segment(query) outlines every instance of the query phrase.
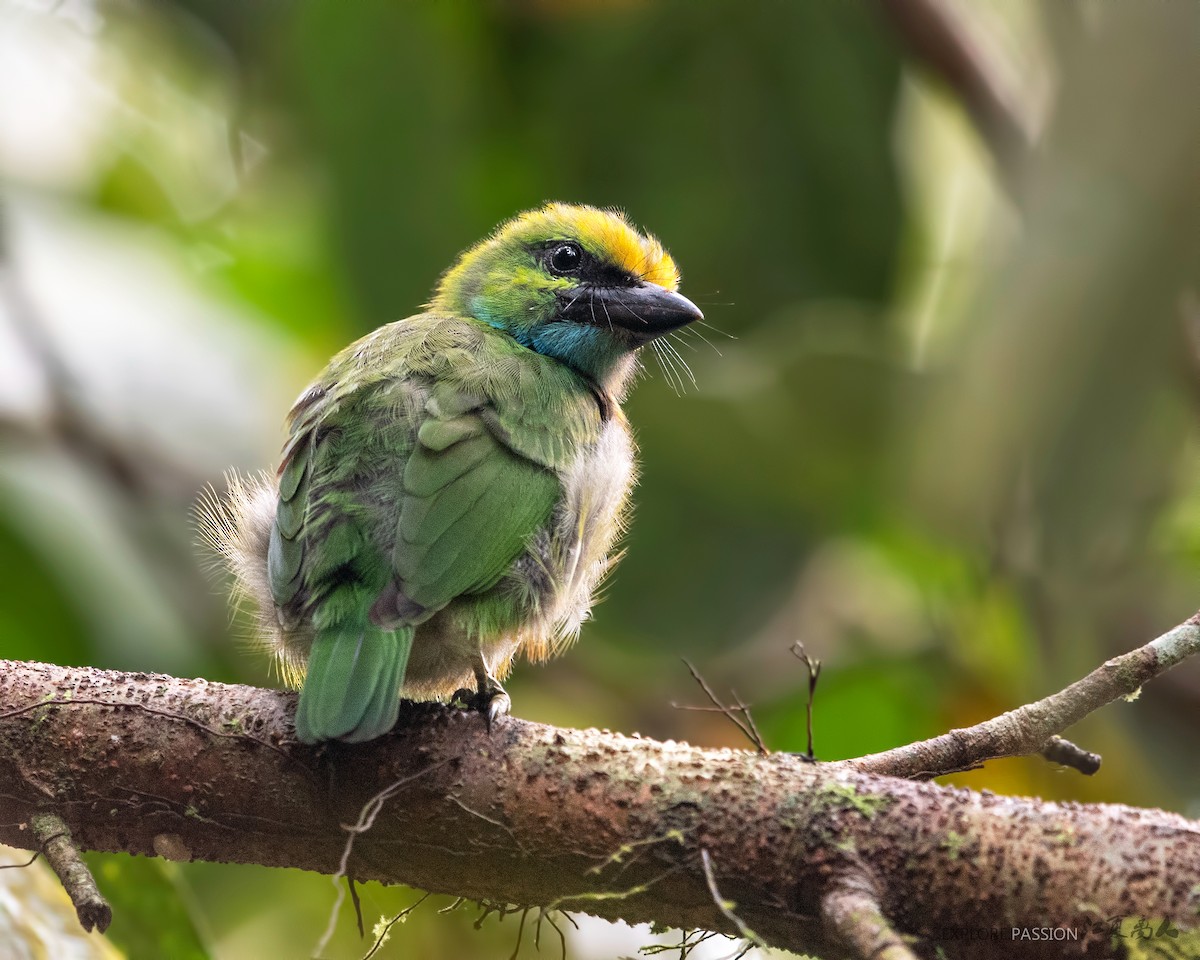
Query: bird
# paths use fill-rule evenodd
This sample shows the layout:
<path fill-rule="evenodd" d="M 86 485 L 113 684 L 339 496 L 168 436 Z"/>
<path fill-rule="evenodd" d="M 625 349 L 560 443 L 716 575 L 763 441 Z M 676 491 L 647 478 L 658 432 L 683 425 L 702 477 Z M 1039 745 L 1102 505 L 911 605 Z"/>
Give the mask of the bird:
<path fill-rule="evenodd" d="M 400 699 L 449 700 L 483 712 L 488 730 L 512 709 L 502 682 L 518 654 L 538 663 L 558 654 L 576 637 L 603 579 L 618 559 L 637 467 L 634 440 L 621 404 L 639 366 L 640 349 L 704 316 L 679 290 L 679 270 L 661 243 L 615 210 L 552 202 L 510 219 L 464 253 L 441 278 L 424 312 L 381 326 L 336 354 L 295 403 L 286 420 L 287 437 L 275 475 L 231 476 L 228 493 L 200 510 L 203 535 L 233 569 L 236 592 L 255 602 L 258 638 L 276 654 L 284 681 L 300 688 L 294 723 L 297 741 L 360 743 L 385 735 L 397 722 Z"/>

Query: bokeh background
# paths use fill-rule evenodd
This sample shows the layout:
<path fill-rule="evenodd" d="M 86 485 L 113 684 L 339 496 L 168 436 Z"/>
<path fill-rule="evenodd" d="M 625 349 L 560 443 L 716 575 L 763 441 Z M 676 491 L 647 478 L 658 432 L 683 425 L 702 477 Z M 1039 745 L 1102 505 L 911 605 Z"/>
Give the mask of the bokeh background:
<path fill-rule="evenodd" d="M 691 370 L 648 368 L 627 407 L 644 455 L 628 552 L 579 644 L 552 666 L 519 666 L 509 686 L 519 717 L 718 745 L 743 745 L 723 717 L 674 707 L 705 702 L 680 659 L 686 656 L 720 694 L 738 691 L 773 750 L 804 750 L 807 674 L 790 649 L 798 641 L 825 664 L 814 707 L 817 756 L 852 757 L 966 725 L 1046 694 L 1181 621 L 1200 607 L 1200 311 L 1196 275 L 1200 7 L 1193 3 L 995 2 L 948 5 L 984 84 L 931 68 L 924 3 L 805 0 L 388 2 L 0 1 L 0 656 L 266 684 L 278 682 L 228 613 L 221 576 L 208 573 L 188 515 L 198 491 L 228 470 L 273 467 L 286 408 L 332 352 L 380 323 L 414 313 L 456 254 L 508 216 L 552 198 L 620 207 L 669 245 L 709 323 L 675 345 Z M 296 872 L 94 855 L 91 861 L 117 915 L 106 938 L 83 941 L 33 870 L 2 872 L 1 935 L 12 956 L 309 957 L 335 899 L 330 879 Z M 1200 818 L 1200 666 L 1190 664 L 1082 723 L 1072 736 L 1105 760 L 1091 780 L 1032 759 L 997 762 L 954 781 L 1001 792 L 1160 806 Z M 376 956 L 502 958 L 513 953 L 517 926 L 433 899 L 411 915 Z M 566 931 L 573 958 L 607 960 L 674 938 L 582 918 Z M 414 890 L 362 887 L 367 928 L 417 899 Z M 363 956 L 348 905 L 326 956 Z M 727 955 L 732 945 L 707 943 L 694 958 Z M 560 943 L 546 927 L 541 949 L 557 957 Z"/>

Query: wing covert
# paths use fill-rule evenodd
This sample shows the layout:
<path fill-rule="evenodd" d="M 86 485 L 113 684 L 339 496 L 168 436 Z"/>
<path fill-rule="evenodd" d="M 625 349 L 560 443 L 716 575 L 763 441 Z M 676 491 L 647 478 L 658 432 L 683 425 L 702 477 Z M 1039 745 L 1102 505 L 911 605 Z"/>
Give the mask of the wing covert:
<path fill-rule="evenodd" d="M 560 494 L 559 480 L 553 472 L 513 452 L 493 435 L 479 410 L 461 413 L 459 405 L 430 404 L 433 411 L 416 432 L 418 441 L 404 469 L 402 497 L 393 564 L 400 591 L 410 600 L 427 610 L 440 608 L 458 596 L 481 592 L 496 583 L 548 519 Z M 457 414 L 442 420 L 438 412 Z"/>

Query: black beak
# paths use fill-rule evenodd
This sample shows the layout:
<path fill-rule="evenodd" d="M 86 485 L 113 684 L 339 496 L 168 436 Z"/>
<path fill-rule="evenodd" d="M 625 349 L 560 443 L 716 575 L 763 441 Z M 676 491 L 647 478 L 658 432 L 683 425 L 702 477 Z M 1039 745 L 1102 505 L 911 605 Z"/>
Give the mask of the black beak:
<path fill-rule="evenodd" d="M 560 317 L 567 321 L 622 328 L 644 342 L 704 317 L 701 310 L 684 296 L 653 283 L 640 282 L 629 286 L 595 286 L 585 283 L 571 291 L 560 295 Z"/>

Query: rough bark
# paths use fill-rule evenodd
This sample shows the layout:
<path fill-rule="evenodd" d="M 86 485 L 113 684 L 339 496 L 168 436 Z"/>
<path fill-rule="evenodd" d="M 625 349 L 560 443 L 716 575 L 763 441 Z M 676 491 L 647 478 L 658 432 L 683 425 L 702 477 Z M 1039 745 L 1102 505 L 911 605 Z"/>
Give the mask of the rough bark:
<path fill-rule="evenodd" d="M 1012 927 L 1078 929 L 1079 941 L 1021 945 L 1022 956 L 1111 955 L 1110 937 L 1097 921 L 1168 918 L 1183 934 L 1200 926 L 1200 825 L 1172 813 L 1106 805 L 1053 804 L 879 776 L 781 754 L 766 756 L 508 720 L 489 737 L 478 716 L 435 705 L 405 705 L 396 733 L 369 745 L 308 748 L 291 741 L 293 694 L 162 676 L 0 661 L 0 841 L 31 850 L 37 845 L 27 824 L 39 810 L 60 814 L 82 848 L 338 872 L 349 833 L 373 797 L 379 810 L 370 829 L 355 835 L 348 871 L 355 879 L 395 882 L 474 899 L 585 911 L 599 916 L 740 933 L 729 914 L 768 943 L 834 957 L 855 953 L 835 921 L 852 907 L 843 891 L 879 908 L 880 916 L 924 958 L 943 948 L 957 958 L 1012 956 Z"/>

